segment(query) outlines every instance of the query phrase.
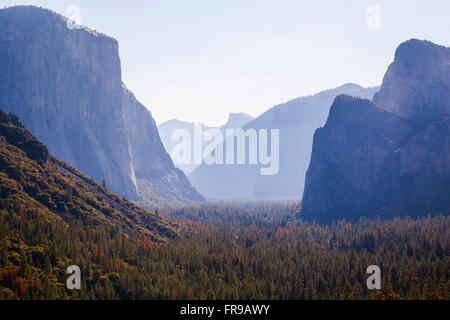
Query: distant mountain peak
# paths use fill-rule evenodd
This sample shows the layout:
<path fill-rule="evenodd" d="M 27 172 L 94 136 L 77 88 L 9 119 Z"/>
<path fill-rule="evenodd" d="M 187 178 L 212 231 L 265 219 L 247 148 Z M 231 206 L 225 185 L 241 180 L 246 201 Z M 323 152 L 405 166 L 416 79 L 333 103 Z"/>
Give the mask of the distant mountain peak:
<path fill-rule="evenodd" d="M 228 117 L 228 119 L 224 127 L 229 128 L 233 128 L 237 129 L 242 127 L 243 126 L 247 123 L 254 119 L 254 117 L 244 113 L 230 113 Z"/>
<path fill-rule="evenodd" d="M 305 174 L 310 157 L 314 130 L 324 124 L 328 115 L 330 106 L 337 95 L 344 93 L 350 95 L 362 96 L 371 99 L 377 88 L 364 88 L 355 84 L 347 84 L 336 88 L 325 90 L 315 94 L 294 99 L 273 107 L 243 126 L 243 130 L 274 129 L 279 130 L 280 136 L 280 169 L 276 175 L 270 176 L 260 176 L 260 165 L 209 165 L 203 164 L 189 175 L 189 180 L 205 196 L 213 198 L 245 197 L 268 198 L 294 198 L 301 194 L 303 189 Z"/>
<path fill-rule="evenodd" d="M 363 87 L 355 83 L 345 83 L 344 85 L 340 86 L 340 88 L 351 89 L 359 89 L 363 88 Z"/>

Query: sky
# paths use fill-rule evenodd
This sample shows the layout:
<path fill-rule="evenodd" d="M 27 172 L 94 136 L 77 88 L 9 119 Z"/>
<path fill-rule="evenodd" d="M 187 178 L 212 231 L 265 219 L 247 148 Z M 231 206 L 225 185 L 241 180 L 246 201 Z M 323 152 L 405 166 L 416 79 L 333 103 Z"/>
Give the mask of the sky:
<path fill-rule="evenodd" d="M 396 47 L 402 42 L 411 38 L 426 39 L 442 45 L 450 46 L 450 0 L 417 1 L 413 0 L 382 1 L 342 0 L 291 1 L 287 0 L 141 0 L 116 1 L 106 0 L 50 0 L 32 1 L 0 0 L 0 8 L 23 4 L 42 6 L 79 21 L 90 28 L 116 38 L 119 42 L 123 82 L 150 111 L 158 124 L 173 118 L 186 121 L 198 121 L 215 127 L 225 123 L 230 112 L 243 112 L 256 117 L 272 106 L 297 97 L 312 94 L 350 82 L 366 86 L 380 85 L 385 70 L 393 59 Z M 79 15 L 70 10 L 74 6 L 79 9 Z"/>

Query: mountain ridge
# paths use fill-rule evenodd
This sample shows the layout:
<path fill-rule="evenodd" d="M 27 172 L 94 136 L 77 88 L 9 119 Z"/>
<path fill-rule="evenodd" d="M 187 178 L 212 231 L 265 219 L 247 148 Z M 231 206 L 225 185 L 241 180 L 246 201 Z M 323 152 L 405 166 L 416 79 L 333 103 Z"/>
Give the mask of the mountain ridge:
<path fill-rule="evenodd" d="M 341 93 L 350 93 L 371 98 L 378 87 L 364 88 L 356 84 L 348 83 L 339 87 L 322 91 L 314 95 L 296 98 L 275 106 L 269 109 L 252 121 L 243 126 L 243 130 L 254 129 L 279 129 L 280 139 L 280 164 L 278 173 L 272 176 L 260 176 L 260 165 L 202 165 L 188 176 L 189 180 L 204 196 L 214 198 L 227 198 L 231 197 L 248 198 L 297 198 L 302 192 L 305 175 L 309 160 L 312 147 L 312 139 L 314 130 L 325 123 L 329 108 L 335 96 Z"/>
<path fill-rule="evenodd" d="M 7 114 L 0 109 L 0 193 L 3 205 L 23 207 L 30 211 L 35 210 L 53 219 L 62 220 L 68 223 L 74 220 L 80 220 L 85 224 L 100 225 L 118 228 L 125 232 L 139 232 L 153 241 L 160 242 L 167 238 L 175 238 L 179 236 L 181 230 L 179 226 L 147 210 L 141 208 L 132 202 L 110 191 L 68 164 L 52 156 L 44 144 L 40 143 L 36 138 L 21 122 L 18 117 L 12 114 Z"/>

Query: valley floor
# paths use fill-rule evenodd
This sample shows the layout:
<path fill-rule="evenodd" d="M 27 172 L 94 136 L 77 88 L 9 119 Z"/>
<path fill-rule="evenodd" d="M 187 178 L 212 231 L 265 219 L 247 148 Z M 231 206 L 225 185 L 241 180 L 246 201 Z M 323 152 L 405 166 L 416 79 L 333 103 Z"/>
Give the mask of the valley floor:
<path fill-rule="evenodd" d="M 389 220 L 365 219 L 352 223 L 341 221 L 328 226 L 304 222 L 295 217 L 299 206 L 295 203 L 261 203 L 213 203 L 168 211 L 160 214 L 179 221 L 188 230 L 182 238 L 169 240 L 164 243 L 155 243 L 140 234 L 125 234 L 117 229 L 97 226 L 84 226 L 76 222 L 67 225 L 21 207 L 0 206 L 0 299 L 283 299 L 450 299 L 450 217 L 439 216 L 414 219 L 406 218 Z M 366 270 L 369 265 L 380 265 L 382 285 L 381 290 L 369 290 L 366 286 Z M 67 277 L 66 268 L 73 263 L 81 268 L 81 290 L 67 290 L 65 284 Z"/>

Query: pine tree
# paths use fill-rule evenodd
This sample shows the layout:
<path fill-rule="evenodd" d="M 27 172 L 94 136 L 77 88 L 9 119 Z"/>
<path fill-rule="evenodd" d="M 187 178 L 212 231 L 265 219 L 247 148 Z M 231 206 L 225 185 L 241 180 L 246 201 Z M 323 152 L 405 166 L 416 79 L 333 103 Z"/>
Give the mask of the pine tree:
<path fill-rule="evenodd" d="M 425 280 L 423 296 L 423 299 L 428 300 L 442 300 L 443 298 L 441 294 L 438 291 L 433 281 L 430 277 L 426 277 L 428 278 Z"/>

